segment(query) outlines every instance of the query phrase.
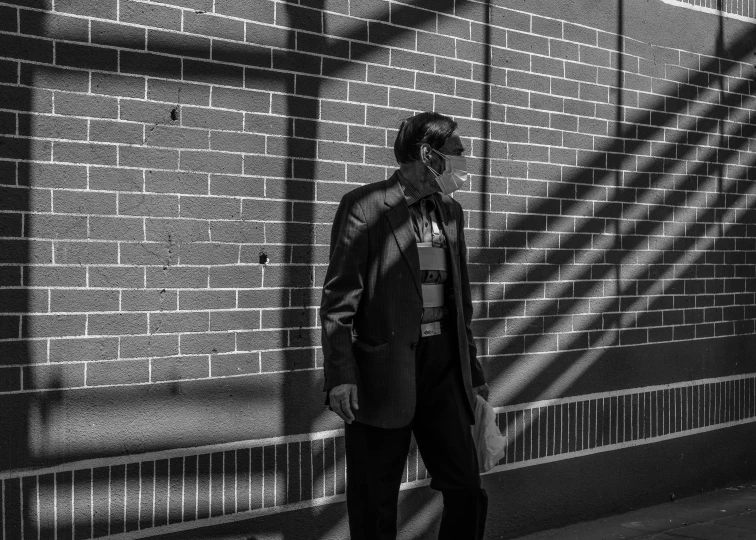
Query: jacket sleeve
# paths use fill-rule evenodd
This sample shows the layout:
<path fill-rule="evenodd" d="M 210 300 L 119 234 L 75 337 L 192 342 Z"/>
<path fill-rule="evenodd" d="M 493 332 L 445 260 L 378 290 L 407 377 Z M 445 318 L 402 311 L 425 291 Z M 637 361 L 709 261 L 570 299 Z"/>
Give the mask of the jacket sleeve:
<path fill-rule="evenodd" d="M 368 251 L 367 225 L 364 212 L 361 206 L 348 194 L 342 199 L 335 216 L 331 233 L 329 263 L 324 282 L 320 311 L 325 378 L 324 391 L 328 392 L 332 388 L 341 384 L 358 384 L 358 372 L 352 348 L 352 324 L 362 296 Z"/>
<path fill-rule="evenodd" d="M 463 313 L 469 351 L 471 376 L 472 386 L 477 387 L 486 384 L 485 377 L 480 363 L 477 357 L 477 349 L 473 337 L 471 326 L 473 307 L 471 297 L 471 290 L 467 265 L 467 252 L 464 231 L 465 227 L 464 220 L 464 215 L 461 206 L 457 203 L 456 205 L 459 216 L 459 238 L 460 270 Z"/>

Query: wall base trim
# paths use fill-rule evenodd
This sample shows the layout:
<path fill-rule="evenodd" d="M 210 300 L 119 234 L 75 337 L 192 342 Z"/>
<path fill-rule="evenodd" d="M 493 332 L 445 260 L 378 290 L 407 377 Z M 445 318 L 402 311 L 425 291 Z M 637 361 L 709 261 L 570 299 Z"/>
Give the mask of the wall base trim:
<path fill-rule="evenodd" d="M 346 468 L 343 429 L 331 431 L 75 462 L 42 469 L 9 471 L 0 475 L 0 504 L 3 540 L 31 539 L 70 535 L 73 529 L 77 538 L 138 538 L 344 502 L 346 490 Z M 504 458 L 487 475 L 668 441 L 756 422 L 756 373 L 751 373 L 552 399 L 495 408 L 499 428 L 508 442 Z M 412 444 L 404 474 L 402 490 L 411 490 L 431 482 L 416 445 Z"/>

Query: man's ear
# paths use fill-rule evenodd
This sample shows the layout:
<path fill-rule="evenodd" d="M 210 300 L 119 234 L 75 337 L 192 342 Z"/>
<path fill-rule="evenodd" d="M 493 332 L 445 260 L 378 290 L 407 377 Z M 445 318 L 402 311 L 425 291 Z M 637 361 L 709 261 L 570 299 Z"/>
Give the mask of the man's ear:
<path fill-rule="evenodd" d="M 420 160 L 424 163 L 429 163 L 431 159 L 431 146 L 427 143 L 423 143 L 420 147 L 420 153 L 419 151 Z"/>

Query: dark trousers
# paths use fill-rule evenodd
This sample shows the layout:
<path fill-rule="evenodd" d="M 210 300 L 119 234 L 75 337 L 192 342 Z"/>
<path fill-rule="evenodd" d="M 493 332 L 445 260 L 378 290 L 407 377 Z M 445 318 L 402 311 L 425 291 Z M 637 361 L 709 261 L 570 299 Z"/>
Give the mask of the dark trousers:
<path fill-rule="evenodd" d="M 431 476 L 431 487 L 442 492 L 444 505 L 438 540 L 479 540 L 483 538 L 488 499 L 481 486 L 476 453 L 471 433 L 471 418 L 465 402 L 454 338 L 446 332 L 439 335 L 419 339 L 417 351 L 417 403 L 414 419 L 408 426 L 396 429 L 382 429 L 355 422 L 346 426 L 347 502 L 351 540 L 394 540 L 397 536 L 397 500 L 402 476 L 409 449 L 411 434 L 414 433 L 421 456 Z"/>

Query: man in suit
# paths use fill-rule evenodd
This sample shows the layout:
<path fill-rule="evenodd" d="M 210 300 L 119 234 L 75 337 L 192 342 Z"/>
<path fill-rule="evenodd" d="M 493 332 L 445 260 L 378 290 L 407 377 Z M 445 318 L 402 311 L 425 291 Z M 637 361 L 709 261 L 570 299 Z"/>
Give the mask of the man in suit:
<path fill-rule="evenodd" d="M 331 234 L 330 257 L 322 294 L 321 317 L 327 403 L 345 422 L 347 471 L 347 505 L 352 540 L 395 540 L 398 494 L 412 432 L 431 477 L 431 488 L 442 491 L 444 504 L 438 539 L 475 540 L 483 537 L 488 498 L 481 486 L 476 453 L 471 433 L 476 395 L 487 397 L 488 392 L 471 331 L 472 305 L 466 258 L 463 214 L 460 204 L 448 195 L 467 181 L 463 144 L 453 119 L 429 111 L 404 120 L 399 129 L 393 149 L 400 168 L 387 180 L 364 185 L 346 194 L 338 207 Z"/>

